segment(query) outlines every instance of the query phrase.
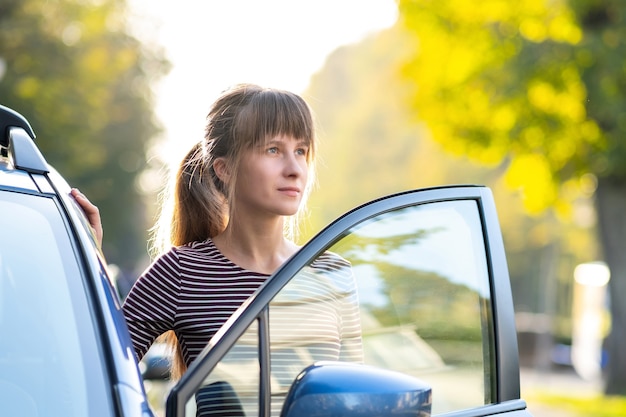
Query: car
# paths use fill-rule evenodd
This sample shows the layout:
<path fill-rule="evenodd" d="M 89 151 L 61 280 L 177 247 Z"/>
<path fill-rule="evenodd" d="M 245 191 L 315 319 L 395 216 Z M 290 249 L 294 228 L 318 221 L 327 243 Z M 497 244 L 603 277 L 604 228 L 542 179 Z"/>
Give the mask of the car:
<path fill-rule="evenodd" d="M 382 197 L 350 210 L 316 235 L 288 260 L 230 317 L 179 381 L 166 381 L 162 400 L 148 401 L 148 378 L 167 379 L 167 353 L 156 344 L 141 364 L 136 362 L 117 294 L 86 218 L 70 195 L 70 185 L 46 161 L 36 145 L 34 132 L 26 119 L 15 111 L 0 105 L 0 402 L 6 415 L 37 416 L 185 416 L 214 414 L 244 416 L 427 416 L 432 415 L 529 417 L 525 401 L 520 398 L 520 376 L 513 306 L 504 247 L 491 191 L 485 186 L 457 185 L 406 191 Z M 313 322 L 340 325 L 345 319 L 338 305 L 358 311 L 358 346 L 363 355 L 355 360 L 341 358 L 319 361 L 320 354 L 335 349 L 322 328 L 310 327 Z M 332 267 L 320 268 L 329 259 L 338 259 L 357 287 L 354 297 L 336 281 Z"/>
<path fill-rule="evenodd" d="M 0 105 L 0 402 L 4 416 L 153 416 L 146 395 L 116 292 L 107 273 L 107 266 L 81 210 L 70 195 L 70 186 L 46 161 L 34 142 L 35 134 L 26 118 L 11 109 Z"/>
<path fill-rule="evenodd" d="M 311 369 L 293 375 L 297 384 L 286 387 L 275 383 L 273 333 L 276 328 L 286 328 L 281 322 L 297 316 L 293 333 L 302 332 L 307 315 L 297 314 L 298 304 L 321 298 L 318 291 L 309 292 L 311 265 L 331 252 L 348 261 L 357 283 L 365 365 L 420 379 L 432 393 L 408 415 L 440 415 L 452 413 L 461 416 L 529 416 L 525 401 L 520 398 L 519 364 L 512 298 L 505 253 L 492 193 L 484 186 L 460 185 L 407 191 L 380 198 L 353 209 L 333 222 L 308 242 L 269 279 L 224 325 L 189 370 L 168 394 L 164 409 L 171 415 L 191 415 L 196 393 L 215 381 L 227 382 L 229 391 L 237 397 L 246 415 L 289 414 L 291 409 L 299 410 L 298 402 L 312 402 L 322 410 L 325 404 L 335 405 L 345 399 L 342 411 L 350 400 L 362 406 L 367 400 L 323 391 L 321 383 L 309 382 L 315 387 L 309 390 L 296 386 L 305 380 Z M 317 365 L 302 352 L 317 339 L 286 335 L 279 340 L 293 352 L 290 364 L 297 363 L 296 370 Z M 377 379 L 364 368 L 364 375 L 352 376 L 353 382 Z M 332 282 L 330 274 L 317 276 L 318 281 Z M 304 393 L 301 398 L 293 398 L 294 393 Z M 321 304 L 314 314 L 322 314 Z M 329 390 L 339 388 L 328 383 Z M 325 399 L 316 401 L 315 395 Z M 240 360 L 246 351 L 246 360 Z"/>

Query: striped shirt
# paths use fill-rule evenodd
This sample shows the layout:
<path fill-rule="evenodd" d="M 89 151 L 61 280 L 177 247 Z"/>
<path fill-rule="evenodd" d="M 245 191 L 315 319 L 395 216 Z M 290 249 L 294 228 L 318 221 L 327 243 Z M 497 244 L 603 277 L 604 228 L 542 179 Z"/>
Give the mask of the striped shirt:
<path fill-rule="evenodd" d="M 241 268 L 222 255 L 211 239 L 173 248 L 158 258 L 139 278 L 125 299 L 123 309 L 137 358 L 141 359 L 158 336 L 169 330 L 174 330 L 178 338 L 185 363 L 189 366 L 217 331 L 236 310 L 270 276 Z M 294 302 L 302 308 L 302 300 L 314 298 L 308 309 L 330 303 L 334 305 L 332 314 L 324 314 L 320 323 L 323 328 L 310 330 L 323 337 L 321 351 L 327 351 L 319 359 L 338 359 L 342 337 L 350 339 L 348 352 L 341 353 L 346 359 L 362 361 L 359 312 L 354 279 L 350 264 L 339 256 L 326 252 L 301 272 L 302 280 L 295 279 L 279 295 L 276 302 L 287 301 L 287 305 Z M 302 323 L 286 322 L 292 329 L 292 334 L 298 334 L 295 330 L 303 328 Z M 279 321 L 274 319 L 274 327 L 279 328 Z M 273 337 L 274 341 L 280 341 L 280 337 Z M 294 343 L 284 339 L 283 343 Z M 310 337 L 304 341 L 312 342 Z"/>

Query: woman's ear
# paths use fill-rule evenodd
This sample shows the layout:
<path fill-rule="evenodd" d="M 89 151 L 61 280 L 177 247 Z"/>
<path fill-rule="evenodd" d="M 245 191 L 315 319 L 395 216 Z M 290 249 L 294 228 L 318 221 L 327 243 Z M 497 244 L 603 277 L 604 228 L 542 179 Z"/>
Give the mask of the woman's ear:
<path fill-rule="evenodd" d="M 213 163 L 213 169 L 219 180 L 223 182 L 224 184 L 228 184 L 230 177 L 230 171 L 227 163 L 226 162 L 225 158 L 222 157 L 214 159 L 216 160 Z"/>

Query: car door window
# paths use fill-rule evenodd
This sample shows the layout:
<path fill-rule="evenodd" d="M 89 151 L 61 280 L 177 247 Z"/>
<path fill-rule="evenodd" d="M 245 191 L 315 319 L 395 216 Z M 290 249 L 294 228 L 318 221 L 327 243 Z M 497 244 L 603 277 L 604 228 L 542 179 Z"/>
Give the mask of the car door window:
<path fill-rule="evenodd" d="M 491 357 L 492 352 L 489 281 L 485 248 L 478 207 L 474 200 L 444 202 L 410 207 L 381 214 L 354 227 L 296 275 L 270 303 L 270 336 L 273 374 L 279 374 L 284 383 L 279 387 L 284 395 L 300 370 L 319 360 L 353 360 L 419 377 L 432 387 L 433 395 L 432 411 L 436 414 L 479 406 L 492 402 L 491 385 Z M 280 398 L 281 392 L 272 392 Z"/>
<path fill-rule="evenodd" d="M 268 316 L 271 379 L 272 415 L 279 415 L 285 395 L 300 371 L 309 365 L 322 360 L 356 361 L 416 376 L 432 387 L 432 415 L 482 406 L 496 401 L 492 388 L 495 384 L 493 326 L 486 244 L 477 200 L 467 199 L 413 205 L 383 212 L 354 225 L 300 269 L 269 303 Z M 259 376 L 258 364 L 263 362 L 251 345 L 261 346 L 256 327 L 247 332 L 209 376 L 209 382 L 224 381 L 235 388 L 241 375 Z M 258 416 L 261 380 L 249 380 L 245 389 L 234 388 L 246 409 L 245 416 Z M 243 346 L 248 347 L 246 360 L 233 361 Z M 227 378 L 220 372 L 228 366 L 236 366 Z"/>
<path fill-rule="evenodd" d="M 365 363 L 417 376 L 432 387 L 432 412 L 436 414 L 484 405 L 493 402 L 491 390 L 493 349 L 489 281 L 485 246 L 477 203 L 471 200 L 434 203 L 405 208 L 382 214 L 357 226 L 329 249 L 351 263 L 357 285 L 358 291 Z"/>
<path fill-rule="evenodd" d="M 258 320 L 250 325 L 246 331 L 229 350 L 202 384 L 195 394 L 186 404 L 186 415 L 191 416 L 226 416 L 238 417 L 259 415 L 260 377 L 260 347 L 258 326 Z"/>
<path fill-rule="evenodd" d="M 110 410 L 112 406 L 108 401 L 106 381 L 101 358 L 78 262 L 57 206 L 52 199 L 16 193 L 3 193 L 0 203 L 0 234 L 0 331 L 0 401 L 8 415 L 41 415 L 42 410 L 51 415 L 77 416 L 94 415 L 97 411 Z"/>

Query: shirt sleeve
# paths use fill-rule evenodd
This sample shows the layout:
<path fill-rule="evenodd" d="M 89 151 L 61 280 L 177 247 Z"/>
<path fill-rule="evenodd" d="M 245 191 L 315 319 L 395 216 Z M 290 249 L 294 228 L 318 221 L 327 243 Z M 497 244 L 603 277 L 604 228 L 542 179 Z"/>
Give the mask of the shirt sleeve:
<path fill-rule="evenodd" d="M 173 330 L 177 309 L 177 301 L 180 288 L 180 271 L 177 250 L 173 248 L 153 262 L 144 273 L 139 277 L 126 298 L 123 305 L 123 311 L 131 337 L 137 360 L 141 360 L 156 338 L 168 330 Z"/>

